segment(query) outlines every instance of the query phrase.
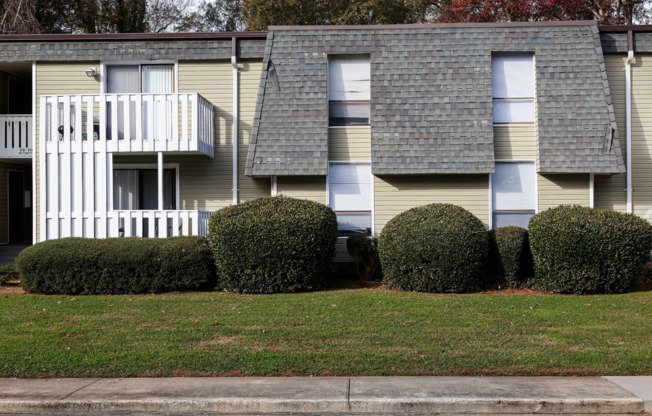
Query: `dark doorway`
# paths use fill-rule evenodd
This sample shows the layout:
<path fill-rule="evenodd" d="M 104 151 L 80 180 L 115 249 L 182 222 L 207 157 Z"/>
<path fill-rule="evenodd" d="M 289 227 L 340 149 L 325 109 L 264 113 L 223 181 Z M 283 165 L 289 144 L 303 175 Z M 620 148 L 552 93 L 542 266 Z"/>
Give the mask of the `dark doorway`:
<path fill-rule="evenodd" d="M 25 211 L 24 202 L 24 173 L 19 171 L 8 170 L 8 194 L 9 216 L 9 243 L 24 242 L 24 215 Z"/>

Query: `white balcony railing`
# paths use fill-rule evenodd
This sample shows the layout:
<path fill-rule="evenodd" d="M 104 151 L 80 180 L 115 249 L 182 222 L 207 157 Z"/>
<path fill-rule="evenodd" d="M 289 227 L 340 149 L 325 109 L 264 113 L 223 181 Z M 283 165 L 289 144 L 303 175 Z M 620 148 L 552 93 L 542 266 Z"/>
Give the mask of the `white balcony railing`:
<path fill-rule="evenodd" d="M 41 135 L 47 143 L 60 143 L 85 141 L 109 153 L 130 152 L 197 152 L 213 157 L 213 105 L 197 93 L 171 93 L 169 94 L 112 94 L 90 95 L 45 95 L 40 97 Z"/>
<path fill-rule="evenodd" d="M 208 232 L 208 222 L 212 212 L 200 210 L 115 210 L 106 212 L 71 212 L 47 213 L 43 231 L 47 232 L 43 239 L 54 239 L 74 236 L 92 238 L 123 237 L 157 237 L 161 238 L 168 237 L 201 235 L 206 236 Z"/>
<path fill-rule="evenodd" d="M 0 115 L 0 158 L 32 158 L 32 148 L 33 144 L 32 135 L 32 115 Z"/>
<path fill-rule="evenodd" d="M 179 236 L 200 235 L 206 236 L 208 232 L 208 221 L 212 213 L 210 211 L 194 210 L 115 210 L 107 213 L 108 227 L 108 237 L 158 237 L 162 238 Z"/>

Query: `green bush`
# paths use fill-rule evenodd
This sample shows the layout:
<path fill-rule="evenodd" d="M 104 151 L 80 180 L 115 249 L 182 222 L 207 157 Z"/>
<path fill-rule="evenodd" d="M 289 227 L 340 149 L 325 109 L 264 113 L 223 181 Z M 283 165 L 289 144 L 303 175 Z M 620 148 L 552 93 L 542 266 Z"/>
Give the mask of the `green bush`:
<path fill-rule="evenodd" d="M 625 214 L 614 211 L 576 206 L 560 206 L 535 215 L 529 223 L 530 243 L 534 260 L 535 276 L 533 281 L 536 287 L 556 292 L 581 294 L 596 293 L 620 293 L 629 291 L 635 288 L 641 275 L 642 269 L 649 257 L 652 246 L 652 225 L 645 220 L 632 214 Z"/>
<path fill-rule="evenodd" d="M 0 285 L 5 284 L 12 280 L 16 280 L 19 279 L 19 275 L 15 268 L 11 263 L 6 265 L 0 265 Z"/>
<path fill-rule="evenodd" d="M 364 281 L 375 280 L 380 280 L 382 276 L 378 247 L 378 239 L 370 236 L 360 235 L 353 235 L 347 238 L 346 244 L 348 253 L 354 260 L 356 264 L 356 271 L 360 279 Z"/>
<path fill-rule="evenodd" d="M 130 238 L 89 239 L 85 238 L 67 238 L 42 242 L 27 248 L 20 253 L 16 261 L 23 289 L 29 292 L 49 294 L 113 294 L 161 292 L 196 289 L 215 285 L 215 278 L 212 254 L 207 241 L 204 237 L 175 237 L 162 239 Z"/>
<path fill-rule="evenodd" d="M 530 249 L 528 231 L 523 228 L 515 226 L 506 226 L 490 230 L 488 234 L 489 240 L 489 254 L 488 265 L 489 275 L 493 278 L 495 283 L 502 286 L 513 287 L 517 287 L 533 276 L 533 261 Z"/>
<path fill-rule="evenodd" d="M 336 216 L 329 207 L 315 202 L 284 197 L 266 197 L 238 205 L 226 207 L 212 215 L 209 224 L 209 238 L 214 252 L 219 288 L 244 293 L 262 293 L 293 292 L 321 287 L 325 282 L 335 250 L 335 244 L 338 232 Z"/>
<path fill-rule="evenodd" d="M 447 204 L 432 204 L 407 210 L 391 219 L 384 228 L 379 240 L 380 257 L 385 281 L 392 287 L 405 290 L 435 292 L 464 292 L 478 289 L 483 280 L 488 253 L 488 239 L 486 230 L 482 222 L 468 211 L 458 206 Z"/>

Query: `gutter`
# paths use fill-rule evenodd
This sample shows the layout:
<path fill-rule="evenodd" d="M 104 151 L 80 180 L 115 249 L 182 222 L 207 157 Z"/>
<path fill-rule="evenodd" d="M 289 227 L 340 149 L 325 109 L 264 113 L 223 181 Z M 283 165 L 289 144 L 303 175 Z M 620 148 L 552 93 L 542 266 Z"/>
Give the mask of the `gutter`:
<path fill-rule="evenodd" d="M 631 77 L 631 64 L 634 58 L 633 38 L 633 34 L 630 29 L 628 32 L 628 56 L 625 67 L 626 77 L 626 187 L 627 209 L 627 213 L 633 213 L 632 162 L 632 138 L 631 123 L 632 119 L 631 98 L 632 94 Z"/>
<path fill-rule="evenodd" d="M 239 93 L 238 82 L 237 51 L 237 37 L 233 36 L 232 39 L 231 62 L 233 69 L 233 107 L 232 111 L 233 115 L 233 135 L 232 133 L 233 141 L 233 152 L 232 157 L 233 159 L 232 164 L 233 168 L 232 175 L 233 182 L 232 187 L 233 200 L 232 201 L 233 205 L 238 205 L 238 122 L 238 107 L 239 109 L 238 97 Z"/>

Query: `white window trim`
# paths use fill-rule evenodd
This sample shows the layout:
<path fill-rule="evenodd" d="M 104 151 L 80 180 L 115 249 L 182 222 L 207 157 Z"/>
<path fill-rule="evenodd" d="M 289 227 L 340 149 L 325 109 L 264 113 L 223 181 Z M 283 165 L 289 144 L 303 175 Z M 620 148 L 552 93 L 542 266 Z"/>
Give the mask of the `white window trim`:
<path fill-rule="evenodd" d="M 173 65 L 173 93 L 178 93 L 179 89 L 178 74 L 178 61 L 174 60 L 126 60 L 124 61 L 113 61 L 101 62 L 100 66 L 101 94 L 106 94 L 107 87 L 106 85 L 107 79 L 106 75 L 107 71 L 107 67 L 114 66 L 133 66 L 138 65 L 139 67 L 140 76 L 142 79 L 142 65 Z"/>
<path fill-rule="evenodd" d="M 158 170 L 158 164 L 154 163 L 125 163 L 113 164 L 113 170 L 126 170 L 151 169 Z M 164 169 L 175 169 L 175 177 L 176 185 L 175 183 L 176 193 L 175 203 L 176 207 L 175 211 L 183 210 L 180 207 L 180 184 L 179 167 L 179 163 L 164 163 L 163 166 Z M 112 199 L 113 191 L 113 172 L 112 170 L 111 177 L 111 185 L 110 194 Z M 111 201 L 111 211 L 113 211 L 113 201 Z"/>
<path fill-rule="evenodd" d="M 535 215 L 539 213 L 539 206 L 538 183 L 539 175 L 536 171 L 536 161 L 533 159 L 495 159 L 493 163 L 534 163 L 535 171 L 534 191 L 535 197 L 535 210 Z M 493 229 L 493 184 L 492 186 L 493 178 L 494 173 L 490 173 L 489 176 L 488 191 L 489 191 L 488 195 L 489 199 L 488 203 L 489 209 L 489 215 L 488 219 L 489 229 Z"/>
<path fill-rule="evenodd" d="M 353 161 L 344 161 L 332 160 L 328 162 L 328 173 L 326 177 L 326 205 L 330 207 L 330 185 L 329 181 L 330 173 L 330 164 L 362 164 L 369 165 L 371 171 L 371 161 L 361 161 L 357 160 Z M 375 228 L 375 177 L 372 172 L 371 189 L 371 236 L 376 237 Z"/>

